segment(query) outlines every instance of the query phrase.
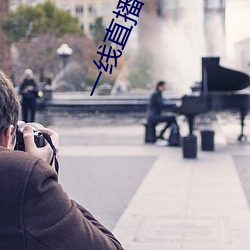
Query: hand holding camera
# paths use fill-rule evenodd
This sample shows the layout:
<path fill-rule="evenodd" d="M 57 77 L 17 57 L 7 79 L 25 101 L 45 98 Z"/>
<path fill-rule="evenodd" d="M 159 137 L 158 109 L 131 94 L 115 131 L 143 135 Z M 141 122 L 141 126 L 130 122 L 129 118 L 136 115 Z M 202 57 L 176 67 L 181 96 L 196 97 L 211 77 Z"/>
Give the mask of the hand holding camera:
<path fill-rule="evenodd" d="M 25 145 L 23 136 L 23 132 L 24 128 L 26 125 L 30 126 L 32 131 L 29 132 L 32 132 L 33 130 L 34 134 L 34 140 L 36 147 L 40 148 L 45 146 L 46 144 L 45 140 L 42 134 L 42 133 L 39 132 L 38 129 L 44 128 L 41 124 L 35 123 L 29 123 L 27 124 L 23 122 L 19 122 L 16 132 L 16 141 L 15 150 L 26 151 L 25 149 Z M 29 130 L 29 128 L 25 128 L 25 130 Z"/>
<path fill-rule="evenodd" d="M 16 143 L 15 150 L 21 150 L 40 158 L 51 165 L 58 151 L 58 147 L 59 137 L 57 133 L 49 129 L 45 128 L 40 124 L 36 123 L 29 123 L 27 124 L 23 123 L 19 123 L 16 133 Z"/>

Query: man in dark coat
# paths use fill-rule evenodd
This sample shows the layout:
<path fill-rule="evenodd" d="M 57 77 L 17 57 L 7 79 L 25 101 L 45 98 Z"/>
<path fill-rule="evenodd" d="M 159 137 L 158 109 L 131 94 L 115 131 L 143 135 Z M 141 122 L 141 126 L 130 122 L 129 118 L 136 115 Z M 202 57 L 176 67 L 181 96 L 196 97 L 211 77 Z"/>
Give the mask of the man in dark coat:
<path fill-rule="evenodd" d="M 148 123 L 151 123 L 157 125 L 158 123 L 165 122 L 166 126 L 162 129 L 160 133 L 157 137 L 157 139 L 165 139 L 164 136 L 165 131 L 173 124 L 177 124 L 175 117 L 176 116 L 170 115 L 162 115 L 162 110 L 165 108 L 169 108 L 169 105 L 165 104 L 164 103 L 162 99 L 162 93 L 166 88 L 166 83 L 163 81 L 159 81 L 156 86 L 155 90 L 151 96 L 148 104 L 147 111 L 147 119 Z"/>
<path fill-rule="evenodd" d="M 16 143 L 16 130 L 19 112 L 19 101 L 12 84 L 4 74 L 0 70 L 0 175 L 1 179 L 0 184 L 0 250 L 7 250 L 85 250 L 119 250 L 123 249 L 121 245 L 111 232 L 99 223 L 86 209 L 70 199 L 64 191 L 58 182 L 57 175 L 53 167 L 49 165 L 52 155 L 51 147 L 47 145 L 42 148 L 37 148 L 34 141 L 34 136 L 32 128 L 28 125 L 24 126 L 23 135 L 26 152 L 13 150 Z M 40 129 L 45 133 L 49 134 L 53 142 L 54 146 L 58 149 L 58 134 L 51 130 L 47 129 Z"/>

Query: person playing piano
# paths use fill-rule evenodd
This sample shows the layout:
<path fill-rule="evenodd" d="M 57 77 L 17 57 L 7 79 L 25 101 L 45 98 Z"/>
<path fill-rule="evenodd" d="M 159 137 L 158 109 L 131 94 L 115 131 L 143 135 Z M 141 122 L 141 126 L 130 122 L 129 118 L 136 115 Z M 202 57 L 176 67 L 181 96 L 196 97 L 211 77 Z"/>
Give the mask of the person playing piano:
<path fill-rule="evenodd" d="M 165 131 L 173 124 L 177 125 L 178 126 L 174 115 L 172 115 L 162 114 L 162 110 L 165 108 L 169 108 L 169 105 L 165 104 L 162 99 L 162 94 L 166 89 L 166 82 L 164 81 L 159 81 L 156 85 L 155 90 L 152 94 L 149 100 L 149 102 L 147 108 L 147 122 L 153 124 L 157 125 L 159 123 L 166 123 L 165 127 L 160 131 L 159 135 L 156 136 L 157 139 L 160 139 L 165 140 L 164 135 Z"/>

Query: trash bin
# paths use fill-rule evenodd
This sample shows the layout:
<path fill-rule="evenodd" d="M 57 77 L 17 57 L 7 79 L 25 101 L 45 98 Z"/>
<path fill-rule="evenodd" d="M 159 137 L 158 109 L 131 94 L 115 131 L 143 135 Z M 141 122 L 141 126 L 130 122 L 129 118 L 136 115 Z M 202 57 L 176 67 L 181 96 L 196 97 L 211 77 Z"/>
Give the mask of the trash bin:
<path fill-rule="evenodd" d="M 196 158 L 197 156 L 197 137 L 194 135 L 190 135 L 186 137 L 182 137 L 182 143 L 183 157 L 186 158 Z"/>
<path fill-rule="evenodd" d="M 204 151 L 214 151 L 214 131 L 210 130 L 204 130 L 200 132 L 201 134 L 201 149 Z"/>

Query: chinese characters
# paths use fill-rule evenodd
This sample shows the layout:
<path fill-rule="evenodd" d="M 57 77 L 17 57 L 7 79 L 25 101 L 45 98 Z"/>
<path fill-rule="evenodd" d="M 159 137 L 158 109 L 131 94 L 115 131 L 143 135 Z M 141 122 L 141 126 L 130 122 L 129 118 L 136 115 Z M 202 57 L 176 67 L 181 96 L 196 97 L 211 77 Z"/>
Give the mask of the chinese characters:
<path fill-rule="evenodd" d="M 97 53 L 100 57 L 99 62 L 93 61 L 96 66 L 100 71 L 96 81 L 90 95 L 92 96 L 94 92 L 103 71 L 108 72 L 108 70 L 111 75 L 113 67 L 117 67 L 117 59 L 122 56 L 122 51 L 125 47 L 129 37 L 132 31 L 133 27 L 137 25 L 137 21 L 136 18 L 139 17 L 140 12 L 144 4 L 143 2 L 136 0 L 119 0 L 116 9 L 118 11 L 113 11 L 115 18 L 113 18 L 109 26 L 106 30 L 107 31 L 105 36 L 103 42 L 109 41 L 113 44 L 120 46 L 120 49 L 115 49 L 111 46 L 108 48 L 105 44 L 100 46 Z M 129 21 L 129 28 L 120 24 L 119 17 L 123 18 L 125 22 Z"/>

